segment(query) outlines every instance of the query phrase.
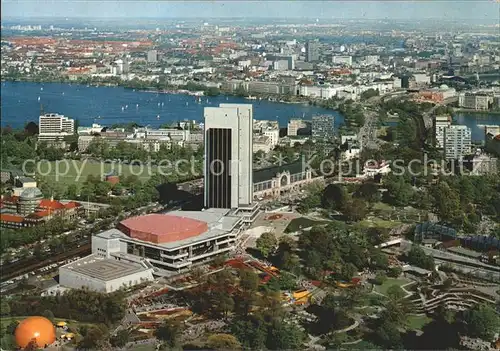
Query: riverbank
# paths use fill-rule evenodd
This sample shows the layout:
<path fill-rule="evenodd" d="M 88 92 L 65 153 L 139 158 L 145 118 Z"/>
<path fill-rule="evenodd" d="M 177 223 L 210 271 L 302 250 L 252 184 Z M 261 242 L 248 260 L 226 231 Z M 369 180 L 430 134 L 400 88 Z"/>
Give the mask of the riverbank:
<path fill-rule="evenodd" d="M 473 115 L 491 115 L 500 116 L 500 110 L 478 110 L 459 108 L 454 108 L 454 113 L 461 113 Z"/>

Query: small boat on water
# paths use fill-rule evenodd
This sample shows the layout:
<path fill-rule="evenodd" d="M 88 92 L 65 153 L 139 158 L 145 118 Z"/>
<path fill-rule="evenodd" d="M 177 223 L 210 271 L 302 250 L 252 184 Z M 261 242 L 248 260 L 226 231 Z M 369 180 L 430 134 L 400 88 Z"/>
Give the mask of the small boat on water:
<path fill-rule="evenodd" d="M 189 106 L 189 104 L 190 103 L 186 102 L 186 106 Z"/>
<path fill-rule="evenodd" d="M 65 92 L 62 92 L 63 97 L 65 94 Z"/>
<path fill-rule="evenodd" d="M 41 87 L 40 90 L 43 91 L 43 87 Z"/>
<path fill-rule="evenodd" d="M 159 106 L 162 104 L 158 103 L 158 107 Z"/>
<path fill-rule="evenodd" d="M 161 104 L 162 108 L 164 105 L 163 101 Z"/>
<path fill-rule="evenodd" d="M 125 108 L 122 106 L 121 109 L 123 112 Z"/>
<path fill-rule="evenodd" d="M 139 104 L 136 104 L 136 108 L 140 107 L 139 106 Z"/>
<path fill-rule="evenodd" d="M 41 98 L 40 99 L 40 95 L 38 98 L 38 102 L 39 102 Z"/>
<path fill-rule="evenodd" d="M 125 105 L 125 109 L 128 109 L 128 105 Z"/>
<path fill-rule="evenodd" d="M 157 115 L 157 120 L 160 120 L 160 115 Z"/>

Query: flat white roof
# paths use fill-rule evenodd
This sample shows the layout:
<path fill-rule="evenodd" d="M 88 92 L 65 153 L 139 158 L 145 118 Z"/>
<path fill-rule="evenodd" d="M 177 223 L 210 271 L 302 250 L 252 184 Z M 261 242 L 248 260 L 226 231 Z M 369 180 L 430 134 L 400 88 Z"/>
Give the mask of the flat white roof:
<path fill-rule="evenodd" d="M 92 254 L 83 258 L 60 267 L 61 269 L 76 272 L 105 282 L 128 276 L 129 275 L 145 271 L 149 269 L 137 264 L 132 264 L 129 262 L 123 262 L 118 260 L 105 258 Z"/>

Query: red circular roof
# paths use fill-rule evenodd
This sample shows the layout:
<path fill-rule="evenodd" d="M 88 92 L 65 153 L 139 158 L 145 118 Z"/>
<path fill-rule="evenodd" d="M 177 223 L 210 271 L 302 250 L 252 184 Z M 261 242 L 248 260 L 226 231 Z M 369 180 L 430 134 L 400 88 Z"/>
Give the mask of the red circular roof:
<path fill-rule="evenodd" d="M 180 216 L 161 214 L 150 214 L 142 216 L 133 217 L 120 222 L 119 228 L 131 237 L 140 240 L 156 243 L 168 243 L 183 240 L 200 235 L 208 230 L 208 226 L 206 222 Z"/>

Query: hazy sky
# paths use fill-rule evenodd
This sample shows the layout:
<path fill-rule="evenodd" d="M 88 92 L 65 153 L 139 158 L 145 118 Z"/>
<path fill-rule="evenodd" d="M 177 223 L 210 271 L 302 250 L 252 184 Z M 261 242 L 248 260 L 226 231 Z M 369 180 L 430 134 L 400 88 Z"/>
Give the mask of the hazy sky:
<path fill-rule="evenodd" d="M 495 20 L 500 18 L 500 2 L 493 0 L 478 0 L 456 1 L 451 0 L 415 1 L 298 1 L 293 0 L 271 1 L 266 0 L 254 1 L 233 0 L 229 1 L 216 1 L 212 0 L 200 1 L 167 1 L 128 0 L 114 1 L 88 0 L 1 0 L 3 18 L 55 17 L 116 18 L 164 18 L 187 17 L 207 18 L 222 17 L 241 17 L 254 18 L 261 17 L 284 18 L 291 17 L 328 18 L 343 19 L 341 18 L 392 19 L 476 19 Z"/>

